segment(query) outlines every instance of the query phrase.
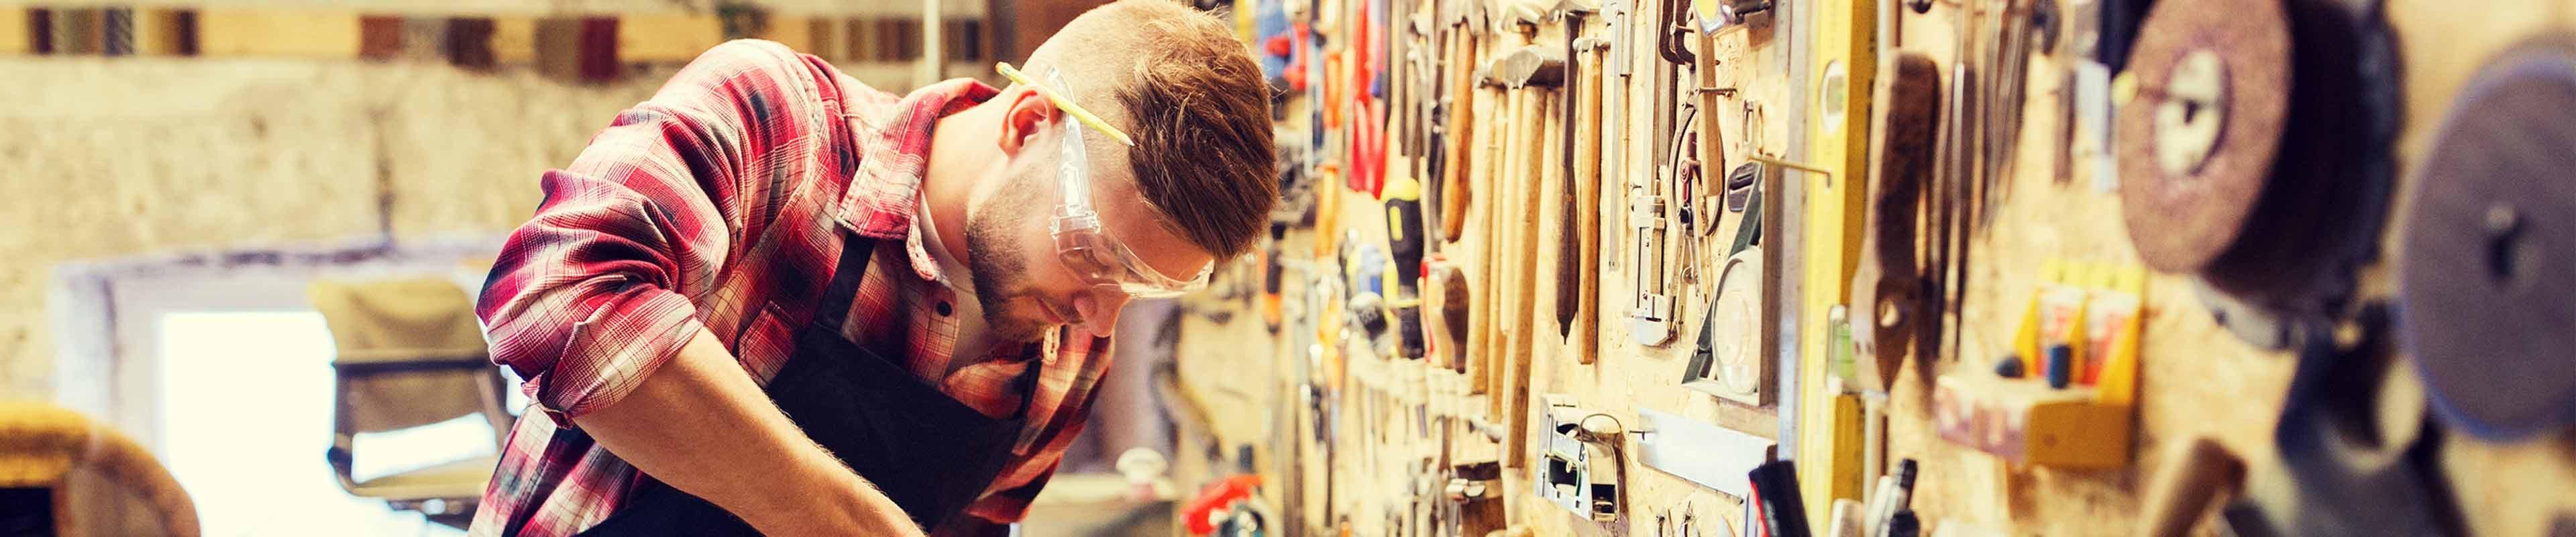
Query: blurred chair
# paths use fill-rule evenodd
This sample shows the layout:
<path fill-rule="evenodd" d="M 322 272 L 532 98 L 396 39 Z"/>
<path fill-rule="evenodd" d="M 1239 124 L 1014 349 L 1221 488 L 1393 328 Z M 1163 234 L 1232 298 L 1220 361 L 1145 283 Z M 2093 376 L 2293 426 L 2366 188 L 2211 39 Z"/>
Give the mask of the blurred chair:
<path fill-rule="evenodd" d="M 201 533 L 193 502 L 166 468 L 146 450 L 126 436 L 72 411 L 41 402 L 0 402 L 0 535 L 111 536 L 160 536 L 195 537 Z"/>
<path fill-rule="evenodd" d="M 493 426 L 495 451 L 514 420 L 503 403 L 507 384 L 489 359 L 469 294 L 448 279 L 424 278 L 368 281 L 316 282 L 307 295 L 328 326 L 336 345 L 335 437 L 327 456 L 343 488 L 353 495 L 383 499 L 396 509 L 419 511 L 436 523 L 465 528 L 497 464 L 497 456 L 478 457 L 359 481 L 352 477 L 356 435 L 408 429 L 470 415 L 483 415 Z"/>

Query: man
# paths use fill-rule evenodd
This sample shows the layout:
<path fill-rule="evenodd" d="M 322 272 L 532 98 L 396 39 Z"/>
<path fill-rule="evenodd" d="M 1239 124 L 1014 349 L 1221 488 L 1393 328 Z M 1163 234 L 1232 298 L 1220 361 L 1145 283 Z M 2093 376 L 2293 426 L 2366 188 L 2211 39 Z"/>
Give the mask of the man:
<path fill-rule="evenodd" d="M 539 212 L 509 237 L 479 302 L 495 361 L 519 371 L 543 413 L 518 422 L 472 527 L 475 535 L 854 535 L 993 535 L 1020 516 L 1083 423 L 1109 347 L 1105 336 L 1127 298 L 1177 295 L 1202 285 L 1211 266 L 1254 245 L 1277 195 L 1265 89 L 1249 53 L 1216 19 L 1165 0 L 1121 0 L 1078 17 L 1036 50 L 1006 89 L 953 79 L 899 97 L 867 88 L 819 60 L 764 41 L 735 41 L 706 52 L 647 101 L 619 115 L 569 167 L 545 174 Z"/>

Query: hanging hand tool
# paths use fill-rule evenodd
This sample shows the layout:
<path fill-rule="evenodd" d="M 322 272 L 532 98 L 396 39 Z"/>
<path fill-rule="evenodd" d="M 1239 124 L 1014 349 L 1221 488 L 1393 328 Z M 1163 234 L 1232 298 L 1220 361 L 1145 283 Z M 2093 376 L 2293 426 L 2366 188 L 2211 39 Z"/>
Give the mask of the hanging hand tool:
<path fill-rule="evenodd" d="M 1444 187 L 1442 162 L 1437 148 L 1441 147 L 1443 132 L 1440 103 L 1441 87 L 1437 80 L 1444 67 L 1438 60 L 1441 51 L 1431 12 L 1409 6 L 1398 13 L 1407 13 L 1400 82 L 1403 89 L 1403 99 L 1393 101 L 1401 106 L 1405 125 L 1402 131 L 1402 156 L 1408 160 L 1409 175 L 1422 183 L 1421 195 L 1429 204 L 1421 220 L 1425 229 L 1426 252 L 1438 252 L 1441 241 L 1429 238 L 1429 233 L 1446 227 L 1438 208 L 1439 194 Z"/>
<path fill-rule="evenodd" d="M 1380 48 L 1386 40 L 1387 18 L 1378 2 L 1354 1 L 1349 3 L 1351 22 L 1347 27 L 1348 42 L 1342 48 L 1342 69 L 1336 74 L 1341 98 L 1328 100 L 1330 106 L 1340 109 L 1349 120 L 1345 132 L 1346 153 L 1348 161 L 1346 183 L 1352 191 L 1378 196 L 1384 185 L 1386 134 L 1385 107 L 1376 90 L 1386 68 L 1385 59 Z"/>
<path fill-rule="evenodd" d="M 1440 201 L 1440 218 L 1443 241 L 1461 240 L 1471 198 L 1471 155 L 1478 151 L 1480 141 L 1473 136 L 1482 126 L 1474 113 L 1476 89 L 1483 86 L 1485 77 L 1479 76 L 1478 48 L 1485 29 L 1482 13 L 1483 3 L 1463 0 L 1440 1 L 1438 16 L 1448 44 L 1442 109 L 1445 117 L 1440 123 L 1444 129 Z"/>
<path fill-rule="evenodd" d="M 1624 485 L 1621 447 L 1625 430 L 1615 417 L 1581 408 L 1566 394 L 1547 394 L 1543 415 L 1544 450 L 1540 455 L 1545 461 L 1532 487 L 1541 499 L 1593 522 L 1617 522 L 1624 513 L 1621 504 Z"/>
<path fill-rule="evenodd" d="M 1700 184 L 1704 167 L 1696 152 L 1701 140 L 1706 139 L 1699 130 L 1700 108 L 1694 101 L 1681 105 L 1681 131 L 1673 138 L 1670 153 L 1675 156 L 1664 168 L 1663 179 L 1670 183 L 1666 191 L 1671 193 L 1668 204 L 1674 208 L 1673 224 L 1680 228 L 1671 233 L 1677 248 L 1679 286 L 1685 288 L 1698 284 L 1700 259 L 1698 234 L 1695 230 L 1702 227 L 1700 220 L 1706 213 L 1699 207 L 1701 199 Z M 1687 294 L 1686 290 L 1675 294 Z"/>
<path fill-rule="evenodd" d="M 1669 289 L 1666 274 L 1666 230 L 1671 223 L 1664 184 L 1656 174 L 1640 174 L 1631 179 L 1627 219 L 1634 235 L 1632 272 L 1636 296 L 1630 305 L 1630 336 L 1636 344 L 1656 347 L 1672 340 L 1678 295 Z M 1655 72 L 1655 160 L 1667 174 L 1676 152 L 1672 149 L 1682 133 L 1673 118 L 1679 68 L 1694 61 L 1682 40 L 1690 30 L 1686 25 L 1687 10 L 1682 2 L 1664 2 L 1653 24 L 1658 54 L 1664 61 Z"/>
<path fill-rule="evenodd" d="M 1425 289 L 1429 318 L 1425 320 L 1429 351 L 1435 358 L 1434 366 L 1448 369 L 1460 373 L 1466 373 L 1466 335 L 1470 332 L 1471 297 L 1464 271 L 1444 257 L 1433 257 L 1426 265 L 1428 283 Z"/>
<path fill-rule="evenodd" d="M 2142 499 L 2145 503 L 2136 535 L 2147 537 L 2184 535 L 2213 502 L 2232 498 L 2243 485 L 2246 469 L 2241 459 L 2211 438 L 2198 437 L 2179 441 L 2166 448 L 2167 453 L 2148 484 Z"/>
<path fill-rule="evenodd" d="M 1389 267 L 1396 289 L 1388 303 L 1396 322 L 1398 355 L 1405 358 L 1423 358 L 1424 346 L 1420 313 L 1423 260 L 1427 240 L 1422 226 L 1421 185 L 1409 177 L 1397 176 L 1381 190 L 1387 227 L 1388 247 L 1393 259 Z"/>
<path fill-rule="evenodd" d="M 1699 26 L 1703 30 L 1695 33 L 1700 51 L 1694 55 L 1694 70 L 1697 82 L 1691 93 L 1697 99 L 1699 112 L 1696 161 L 1691 175 L 1695 183 L 1716 175 L 1707 170 L 1725 168 L 1726 158 L 1721 117 L 1721 99 L 1733 97 L 1739 91 L 1720 76 L 1723 65 L 1716 35 L 1723 26 L 1713 26 L 1704 22 Z M 1714 233 L 1717 212 L 1701 206 L 1703 199 L 1684 199 L 1685 203 L 1696 213 L 1694 221 L 1685 224 L 1699 227 L 1699 234 Z M 1694 185 L 1700 195 L 1712 194 Z"/>
<path fill-rule="evenodd" d="M 1927 359 L 1935 353 L 1929 345 L 1915 346 L 1938 329 L 1939 314 L 1921 307 L 1919 301 L 1925 291 L 1924 273 L 1917 255 L 1916 223 L 1924 203 L 1923 190 L 1927 175 L 1931 174 L 1935 126 L 1940 101 L 1939 68 L 1930 58 L 1914 52 L 1888 57 L 1875 88 L 1873 115 L 1869 195 L 1861 257 L 1852 280 L 1850 308 L 1857 313 L 1853 336 L 1857 352 L 1875 361 L 1860 371 L 1864 386 L 1884 393 L 1910 350 Z M 1917 371 L 1930 371 L 1928 362 Z"/>
<path fill-rule="evenodd" d="M 1509 422 L 1508 432 L 1515 438 L 1526 438 L 1528 398 L 1535 340 L 1537 257 L 1540 201 L 1553 182 L 1564 180 L 1545 177 L 1553 170 L 1546 165 L 1547 114 L 1541 113 L 1551 101 L 1543 96 L 1567 82 L 1565 63 L 1558 48 L 1529 44 L 1495 59 L 1494 72 L 1511 85 L 1520 113 L 1513 116 L 1523 132 L 1511 149 L 1522 158 L 1537 161 L 1530 165 L 1512 166 L 1519 172 L 1507 198 L 1514 211 L 1498 230 L 1505 233 L 1504 247 L 1510 250 L 1505 283 L 1514 289 L 1504 314 L 1506 339 L 1495 371 L 1501 374 L 1500 390 L 1494 400 L 1494 413 Z M 1535 33 L 1540 15 L 1525 5 L 1515 9 L 1514 17 L 1527 38 Z M 1510 442 L 1505 464 L 1516 468 L 1526 459 L 1527 442 Z"/>
<path fill-rule="evenodd" d="M 1596 122 L 1601 130 L 1597 181 L 1631 182 L 1625 175 L 1626 150 L 1629 130 L 1626 99 L 1631 87 L 1632 35 L 1636 4 L 1634 0 L 1606 0 L 1602 6 L 1606 38 L 1599 46 L 1598 71 L 1604 75 L 1599 95 L 1602 106 Z M 1596 195 L 1593 233 L 1599 234 L 1598 215 L 1615 215 L 1623 209 L 1623 197 L 1615 195 Z M 1613 271 L 1619 267 L 1619 255 L 1599 254 L 1596 262 Z M 1601 329 L 1596 327 L 1590 337 L 1597 339 Z M 1598 321 L 1602 316 L 1596 313 L 1590 316 Z M 1599 302 L 1597 296 L 1590 301 Z"/>
<path fill-rule="evenodd" d="M 1772 352 L 1760 299 L 1765 281 L 1762 248 L 1748 245 L 1729 256 L 1711 295 L 1684 380 L 1684 386 L 1749 406 L 1770 405 L 1776 377 L 1770 368 Z M 1748 221 L 1739 233 L 1749 235 L 1758 226 Z"/>
<path fill-rule="evenodd" d="M 1262 251 L 1260 256 L 1263 270 L 1263 280 L 1260 298 L 1260 313 L 1267 331 L 1274 335 L 1280 333 L 1283 321 L 1281 289 L 1283 281 L 1283 270 L 1277 238 L 1284 230 L 1280 224 L 1274 223 L 1272 227 L 1273 239 Z"/>
<path fill-rule="evenodd" d="M 1578 364 L 1594 364 L 1598 344 L 1593 312 L 1597 308 L 1598 282 L 1598 212 L 1589 209 L 1598 205 L 1600 178 L 1597 174 L 1601 140 L 1598 127 L 1601 95 L 1608 90 L 1601 75 L 1602 66 L 1594 52 L 1606 43 L 1585 34 L 1593 30 L 1586 20 L 1600 10 L 1594 0 L 1565 0 L 1557 6 L 1567 32 L 1565 97 L 1563 105 L 1563 140 L 1561 204 L 1557 213 L 1558 235 L 1556 277 L 1558 291 L 1555 304 L 1558 333 L 1574 345 Z"/>
<path fill-rule="evenodd" d="M 1470 325 L 1467 347 L 1469 356 L 1466 368 L 1469 394 L 1487 394 L 1496 375 L 1492 370 L 1502 341 L 1498 333 L 1504 322 L 1498 321 L 1505 312 L 1501 287 L 1503 267 L 1495 241 L 1499 240 L 1501 216 L 1505 203 L 1478 203 L 1473 205 L 1474 215 L 1484 236 L 1483 244 L 1476 251 L 1479 258 L 1467 263 L 1477 271 L 1476 280 L 1482 283 L 1472 294 L 1477 322 Z M 1478 143 L 1469 149 L 1477 153 L 1464 175 L 1478 178 L 1487 194 L 1498 200 L 1508 199 L 1502 192 L 1508 183 L 1499 177 L 1505 169 L 1497 158 L 1508 143 L 1515 140 L 1520 123 L 1509 121 L 1487 121 L 1476 125 Z M 1495 76 L 1491 63 L 1487 61 L 1475 70 L 1476 87 L 1481 97 L 1468 101 L 1484 108 L 1493 117 L 1513 117 L 1504 92 L 1505 82 Z M 1494 417 L 1490 405 L 1484 415 L 1489 420 Z"/>

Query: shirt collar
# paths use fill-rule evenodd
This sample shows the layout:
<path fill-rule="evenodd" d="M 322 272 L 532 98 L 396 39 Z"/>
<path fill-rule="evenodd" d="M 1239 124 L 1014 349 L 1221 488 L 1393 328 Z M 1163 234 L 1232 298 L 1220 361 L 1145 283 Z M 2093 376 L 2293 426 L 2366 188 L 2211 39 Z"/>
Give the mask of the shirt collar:
<path fill-rule="evenodd" d="M 933 131 L 940 118 L 965 110 L 998 95 L 998 89 L 972 79 L 952 79 L 921 88 L 892 103 L 875 106 L 853 105 L 847 113 L 859 159 L 837 209 L 841 224 L 864 237 L 903 240 L 917 275 L 929 281 L 941 279 L 937 263 L 931 262 L 919 233 L 913 231 L 913 218 L 929 155 Z"/>

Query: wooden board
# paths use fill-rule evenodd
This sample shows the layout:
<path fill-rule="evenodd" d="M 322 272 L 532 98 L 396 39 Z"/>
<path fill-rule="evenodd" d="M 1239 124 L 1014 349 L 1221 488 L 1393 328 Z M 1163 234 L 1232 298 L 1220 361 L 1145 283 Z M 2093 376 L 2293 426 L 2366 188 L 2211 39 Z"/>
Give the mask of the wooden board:
<path fill-rule="evenodd" d="M 620 17 L 617 33 L 617 48 L 620 62 L 658 62 L 685 63 L 725 40 L 721 20 L 714 15 L 670 14 L 634 14 Z"/>
<path fill-rule="evenodd" d="M 209 7 L 199 12 L 199 31 L 201 52 L 208 56 L 237 56 L 336 59 L 357 57 L 360 40 L 359 16 L 353 12 L 285 10 L 269 10 L 233 7 Z"/>
<path fill-rule="evenodd" d="M 0 54 L 25 54 L 33 51 L 32 41 L 33 37 L 30 32 L 30 9 L 23 8 L 0 9 Z"/>

